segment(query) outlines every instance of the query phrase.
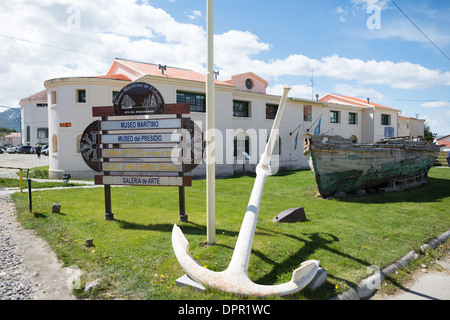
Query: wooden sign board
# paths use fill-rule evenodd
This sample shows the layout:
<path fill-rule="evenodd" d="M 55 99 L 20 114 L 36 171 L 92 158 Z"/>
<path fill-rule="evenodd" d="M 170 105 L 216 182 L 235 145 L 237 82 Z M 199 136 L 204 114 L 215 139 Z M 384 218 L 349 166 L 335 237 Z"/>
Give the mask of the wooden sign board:
<path fill-rule="evenodd" d="M 129 120 L 124 120 L 102 121 L 100 128 L 102 130 L 138 130 L 161 129 L 174 129 L 183 127 L 182 126 L 180 117 L 176 119 L 151 119 Z"/>
<path fill-rule="evenodd" d="M 142 82 L 133 82 L 122 89 L 117 95 L 114 101 L 114 115 L 131 115 L 154 114 L 165 114 L 165 105 L 163 97 L 157 89 L 148 83 Z"/>
<path fill-rule="evenodd" d="M 97 107 L 92 108 L 92 117 L 102 117 L 102 121 L 95 121 L 88 126 L 83 133 L 80 143 L 80 150 L 84 161 L 91 169 L 104 175 L 95 175 L 95 183 L 104 185 L 105 191 L 105 216 L 107 220 L 114 219 L 111 210 L 111 185 L 148 186 L 179 186 L 180 221 L 188 221 L 185 212 L 185 199 L 184 187 L 192 185 L 192 177 L 184 177 L 184 173 L 194 170 L 202 161 L 205 148 L 202 130 L 190 119 L 180 117 L 191 112 L 189 103 L 177 104 L 165 104 L 164 99 L 157 89 L 148 83 L 140 82 L 134 82 L 124 87 L 115 98 L 113 106 Z M 115 116 L 133 116 L 146 114 L 145 119 L 112 120 L 107 118 Z M 160 114 L 171 115 L 176 115 L 176 118 L 164 118 L 158 119 L 151 116 Z"/>
<path fill-rule="evenodd" d="M 131 148 L 123 149 L 117 148 L 119 149 L 101 149 L 101 157 L 105 159 L 120 158 L 178 158 L 182 157 L 182 148 L 145 148 L 137 149 Z"/>
<path fill-rule="evenodd" d="M 102 162 L 101 168 L 103 172 L 183 172 L 183 165 L 180 163 L 164 162 L 166 163 L 142 162 Z"/>
<path fill-rule="evenodd" d="M 163 134 L 157 133 L 153 133 L 149 134 L 134 134 L 106 135 L 101 135 L 100 138 L 101 144 L 142 144 L 165 143 L 180 143 L 182 139 L 181 133 L 167 133 Z"/>
<path fill-rule="evenodd" d="M 187 187 L 192 186 L 192 177 L 168 176 L 144 176 L 140 175 L 126 176 L 110 176 L 96 175 L 95 178 L 95 184 L 100 185 L 118 185 L 141 186 L 158 186 Z"/>

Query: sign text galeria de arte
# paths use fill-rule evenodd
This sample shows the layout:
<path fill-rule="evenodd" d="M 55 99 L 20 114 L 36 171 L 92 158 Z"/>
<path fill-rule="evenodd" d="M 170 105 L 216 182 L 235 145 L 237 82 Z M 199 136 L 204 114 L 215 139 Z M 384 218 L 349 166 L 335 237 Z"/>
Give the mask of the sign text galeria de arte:
<path fill-rule="evenodd" d="M 100 174 L 95 176 L 95 183 L 102 185 L 174 186 L 179 187 L 191 186 L 191 177 L 185 177 L 184 173 L 190 172 L 202 162 L 204 147 L 203 131 L 190 119 L 181 115 L 190 113 L 190 104 L 165 104 L 164 100 L 159 91 L 148 83 L 137 82 L 128 85 L 120 91 L 111 107 L 93 107 L 93 116 L 102 118 L 93 122 L 83 132 L 80 144 L 80 148 L 83 159 L 89 167 Z"/>

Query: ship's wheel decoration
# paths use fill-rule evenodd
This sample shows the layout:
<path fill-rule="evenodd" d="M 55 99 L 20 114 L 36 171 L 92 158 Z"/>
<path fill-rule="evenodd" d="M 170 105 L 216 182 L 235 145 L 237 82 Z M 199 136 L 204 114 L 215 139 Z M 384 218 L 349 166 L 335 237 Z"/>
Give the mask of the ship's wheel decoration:
<path fill-rule="evenodd" d="M 100 148 L 99 121 L 93 121 L 84 131 L 80 143 L 80 151 L 84 161 L 90 168 L 97 172 L 101 172 L 100 163 Z"/>

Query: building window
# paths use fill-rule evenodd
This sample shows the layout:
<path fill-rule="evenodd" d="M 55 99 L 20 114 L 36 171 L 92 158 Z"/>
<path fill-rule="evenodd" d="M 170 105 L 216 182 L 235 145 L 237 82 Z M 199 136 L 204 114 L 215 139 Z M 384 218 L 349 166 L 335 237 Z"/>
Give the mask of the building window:
<path fill-rule="evenodd" d="M 77 153 L 81 153 L 81 151 L 80 147 L 81 139 L 82 135 L 81 134 L 77 136 L 76 141 L 76 151 Z"/>
<path fill-rule="evenodd" d="M 272 155 L 281 155 L 281 139 L 278 135 L 274 145 Z M 267 138 L 266 143 L 269 141 L 270 134 Z"/>
<path fill-rule="evenodd" d="M 357 114 L 355 113 L 349 113 L 349 124 L 357 124 Z"/>
<path fill-rule="evenodd" d="M 48 128 L 38 128 L 37 131 L 37 138 L 40 139 L 48 139 Z"/>
<path fill-rule="evenodd" d="M 190 110 L 194 112 L 206 112 L 206 95 L 204 94 L 185 92 L 178 91 L 177 94 L 177 103 L 190 103 Z"/>
<path fill-rule="evenodd" d="M 279 106 L 278 105 L 270 104 L 266 104 L 266 119 L 275 119 Z"/>
<path fill-rule="evenodd" d="M 58 137 L 55 135 L 53 135 L 52 140 L 52 153 L 58 153 Z"/>
<path fill-rule="evenodd" d="M 312 107 L 309 105 L 305 105 L 303 109 L 304 113 L 304 121 L 309 122 L 313 121 L 312 120 Z"/>
<path fill-rule="evenodd" d="M 46 103 L 37 103 L 37 107 L 48 107 L 48 104 Z"/>
<path fill-rule="evenodd" d="M 30 126 L 27 126 L 26 129 L 26 142 L 30 142 L 31 133 Z"/>
<path fill-rule="evenodd" d="M 238 134 L 234 139 L 234 155 L 235 159 L 245 159 L 244 152 L 248 154 L 250 149 L 249 146 L 250 141 L 248 136 L 244 134 Z"/>
<path fill-rule="evenodd" d="M 114 105 L 114 102 L 119 92 L 120 91 L 113 91 L 112 94 L 112 101 Z"/>
<path fill-rule="evenodd" d="M 86 103 L 86 90 L 82 89 L 78 89 L 80 90 L 76 90 L 77 98 L 77 102 L 80 103 Z"/>
<path fill-rule="evenodd" d="M 52 91 L 51 94 L 51 102 L 52 104 L 56 104 L 57 102 L 57 100 L 56 91 Z"/>
<path fill-rule="evenodd" d="M 390 125 L 390 115 L 385 114 L 381 114 L 381 125 Z"/>
<path fill-rule="evenodd" d="M 235 101 L 237 100 L 233 101 L 233 116 L 236 117 L 249 117 L 249 102 L 243 101 Z"/>
<path fill-rule="evenodd" d="M 341 112 L 338 111 L 330 111 L 330 123 L 339 123 L 340 121 L 339 113 Z"/>
<path fill-rule="evenodd" d="M 246 88 L 250 90 L 251 89 L 254 87 L 253 81 L 250 79 L 246 79 L 245 84 Z"/>

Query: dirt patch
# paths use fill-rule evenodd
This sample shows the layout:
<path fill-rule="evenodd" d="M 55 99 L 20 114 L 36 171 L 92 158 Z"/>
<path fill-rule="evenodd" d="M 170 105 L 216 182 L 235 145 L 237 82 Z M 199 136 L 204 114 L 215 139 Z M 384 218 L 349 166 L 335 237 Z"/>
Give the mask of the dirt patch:
<path fill-rule="evenodd" d="M 32 230 L 25 229 L 17 222 L 13 203 L 8 196 L 0 196 L 0 224 L 5 227 L 11 229 L 12 241 L 15 245 L 13 249 L 17 254 L 21 256 L 22 263 L 20 267 L 21 277 L 30 280 L 33 286 L 33 292 L 29 295 L 28 299 L 35 300 L 74 300 L 75 298 L 71 292 L 71 288 L 69 288 L 78 275 L 76 268 L 63 268 L 53 251 L 51 251 L 46 242 L 40 238 L 36 236 Z"/>

